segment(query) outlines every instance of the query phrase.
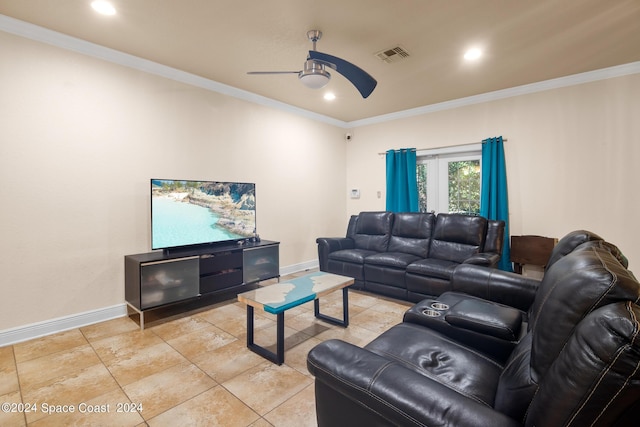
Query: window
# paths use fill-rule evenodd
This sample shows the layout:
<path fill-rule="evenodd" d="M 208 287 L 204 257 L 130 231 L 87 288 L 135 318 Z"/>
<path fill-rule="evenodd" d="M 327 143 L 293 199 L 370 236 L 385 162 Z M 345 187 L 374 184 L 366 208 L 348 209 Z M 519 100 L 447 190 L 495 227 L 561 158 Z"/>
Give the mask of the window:
<path fill-rule="evenodd" d="M 435 212 L 464 213 L 478 215 L 480 211 L 481 163 L 481 144 L 475 144 L 471 146 L 452 147 L 430 150 L 422 150 L 417 153 L 417 176 L 419 196 L 419 206 L 421 212 Z"/>

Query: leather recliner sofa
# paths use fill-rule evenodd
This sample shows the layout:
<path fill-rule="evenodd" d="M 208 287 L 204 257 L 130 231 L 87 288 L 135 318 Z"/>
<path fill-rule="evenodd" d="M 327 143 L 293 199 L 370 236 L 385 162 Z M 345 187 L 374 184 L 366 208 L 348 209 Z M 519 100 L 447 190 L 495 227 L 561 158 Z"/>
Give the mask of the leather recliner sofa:
<path fill-rule="evenodd" d="M 488 220 L 484 217 L 458 214 L 408 213 L 376 212 L 362 212 L 351 217 L 347 229 L 346 238 L 317 238 L 320 271 L 353 277 L 355 281 L 352 287 L 400 299 L 416 302 L 430 296 L 436 296 L 450 290 L 450 281 L 454 268 L 463 262 L 495 268 L 502 252 L 505 225 L 503 221 Z"/>
<path fill-rule="evenodd" d="M 600 240 L 588 240 L 569 250 L 564 244 L 554 252 L 553 259 L 539 284 L 521 276 L 523 295 L 517 296 L 516 275 L 474 266 L 459 266 L 451 277 L 454 287 L 460 279 L 460 287 L 472 289 L 475 269 L 477 293 L 491 294 L 504 302 L 515 301 L 519 308 L 475 296 L 453 292 L 442 294 L 459 298 L 451 306 L 439 300 L 423 301 L 419 310 L 410 309 L 402 322 L 386 331 L 363 348 L 338 340 L 325 341 L 312 349 L 308 356 L 308 369 L 315 377 L 316 411 L 319 426 L 534 426 L 637 426 L 640 415 L 640 286 L 616 247 Z M 496 339 L 509 342 L 498 351 L 494 351 Z M 447 328 L 440 329 L 432 323 L 445 320 Z M 506 300 L 499 290 L 508 289 Z M 476 334 L 464 336 L 463 330 Z M 466 301 L 464 308 L 455 306 Z"/>

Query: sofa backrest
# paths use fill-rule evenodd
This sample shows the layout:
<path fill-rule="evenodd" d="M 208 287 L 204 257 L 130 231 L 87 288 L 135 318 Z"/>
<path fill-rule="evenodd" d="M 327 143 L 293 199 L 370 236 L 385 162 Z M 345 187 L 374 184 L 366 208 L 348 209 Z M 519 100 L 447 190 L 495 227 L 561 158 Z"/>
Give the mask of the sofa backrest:
<path fill-rule="evenodd" d="M 549 269 L 554 263 L 571 252 L 583 243 L 591 241 L 599 241 L 603 240 L 601 237 L 594 233 L 586 230 L 577 230 L 569 233 L 560 239 L 557 244 L 553 248 L 548 261 L 545 267 L 545 271 Z"/>
<path fill-rule="evenodd" d="M 533 334 L 531 362 L 532 376 L 535 381 L 544 375 L 565 345 L 578 323 L 592 311 L 605 305 L 621 301 L 633 301 L 640 304 L 640 285 L 633 276 L 608 250 L 595 246 L 577 250 L 557 261 L 545 274 L 541 282 L 529 314 L 529 329 Z"/>
<path fill-rule="evenodd" d="M 505 222 L 501 220 L 488 220 L 485 241 L 484 246 L 482 251 L 486 253 L 492 253 L 502 255 L 502 253 L 504 242 Z"/>
<path fill-rule="evenodd" d="M 391 231 L 393 220 L 393 212 L 361 212 L 355 224 L 355 231 L 353 238 L 356 249 L 364 249 L 379 252 L 383 252 L 387 250 L 391 235 Z"/>
<path fill-rule="evenodd" d="M 525 426 L 612 426 L 637 425 L 640 406 L 640 339 L 639 332 L 640 306 L 629 301 L 606 305 L 592 312 L 581 321 L 560 353 L 540 380 L 538 389 L 527 411 Z"/>
<path fill-rule="evenodd" d="M 348 224 L 346 235 L 347 238 L 349 238 L 353 239 L 356 233 L 356 225 L 358 217 L 358 215 L 351 215 Z"/>
<path fill-rule="evenodd" d="M 579 369 L 580 365 L 572 366 L 575 351 L 584 352 L 580 357 L 588 358 L 598 354 L 598 344 L 586 342 L 575 332 L 580 329 L 590 330 L 594 328 L 578 326 L 597 309 L 615 304 L 640 303 L 640 285 L 629 271 L 607 249 L 594 245 L 575 250 L 561 258 L 548 269 L 540 284 L 530 311 L 529 333 L 520 341 L 511 355 L 501 376 L 496 396 L 495 409 L 521 421 L 529 411 L 529 405 L 545 385 L 565 381 L 565 377 L 557 378 L 553 376 L 565 370 Z M 595 382 L 589 388 L 573 390 L 586 400 L 590 391 L 595 390 Z M 607 333 L 593 338 L 609 340 Z M 636 365 L 640 364 L 640 353 L 636 353 Z M 638 321 L 636 317 L 636 334 L 638 334 Z M 552 394 L 554 390 L 545 390 L 545 393 Z M 555 425 L 542 423 L 539 425 Z"/>
<path fill-rule="evenodd" d="M 394 213 L 394 217 L 391 235 L 388 248 L 388 252 L 399 252 L 412 254 L 424 258 L 428 257 L 429 248 L 435 223 L 436 217 L 433 213 Z"/>
<path fill-rule="evenodd" d="M 483 251 L 487 227 L 487 219 L 483 217 L 459 214 L 452 214 L 440 213 L 437 217 L 429 252 L 429 258 L 449 260 L 461 263 L 472 255 Z"/>

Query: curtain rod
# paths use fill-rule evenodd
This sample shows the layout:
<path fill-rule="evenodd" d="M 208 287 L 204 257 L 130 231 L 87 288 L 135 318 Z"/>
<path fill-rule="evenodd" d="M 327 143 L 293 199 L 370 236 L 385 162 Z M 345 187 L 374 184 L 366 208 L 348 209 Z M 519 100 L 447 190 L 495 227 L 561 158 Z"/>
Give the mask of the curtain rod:
<path fill-rule="evenodd" d="M 481 140 L 480 142 L 468 143 L 449 146 L 432 147 L 426 148 L 414 149 L 416 148 L 410 150 L 412 151 L 417 151 L 432 150 L 448 148 L 458 147 L 481 144 L 483 143 Z M 386 152 L 380 152 L 382 153 L 378 153 L 378 155 L 386 155 Z M 501 140 L 504 142 L 508 141 L 508 139 L 504 138 Z M 396 151 L 400 151 L 398 150 L 393 150 Z"/>

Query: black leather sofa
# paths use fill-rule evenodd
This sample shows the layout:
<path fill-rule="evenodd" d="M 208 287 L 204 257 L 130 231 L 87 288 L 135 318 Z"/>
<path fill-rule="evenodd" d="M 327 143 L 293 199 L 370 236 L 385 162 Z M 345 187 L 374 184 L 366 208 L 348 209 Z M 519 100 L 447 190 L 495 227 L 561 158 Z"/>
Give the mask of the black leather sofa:
<path fill-rule="evenodd" d="M 308 369 L 315 377 L 316 412 L 319 426 L 549 426 L 638 426 L 640 411 L 640 287 L 617 248 L 590 233 L 577 232 L 567 236 L 555 248 L 544 276 L 540 282 L 500 270 L 468 265 L 457 266 L 452 277 L 453 286 L 474 293 L 451 292 L 420 302 L 406 313 L 403 322 L 389 329 L 363 348 L 338 340 L 325 341 L 311 350 L 308 356 Z"/>
<path fill-rule="evenodd" d="M 503 221 L 488 220 L 484 217 L 455 214 L 409 213 L 375 212 L 362 212 L 351 217 L 347 229 L 346 238 L 317 238 L 319 270 L 352 277 L 355 281 L 352 287 L 400 299 L 417 302 L 429 296 L 436 296 L 451 289 L 450 280 L 454 268 L 462 263 L 466 263 L 491 267 L 496 267 L 502 251 L 505 225 Z"/>

